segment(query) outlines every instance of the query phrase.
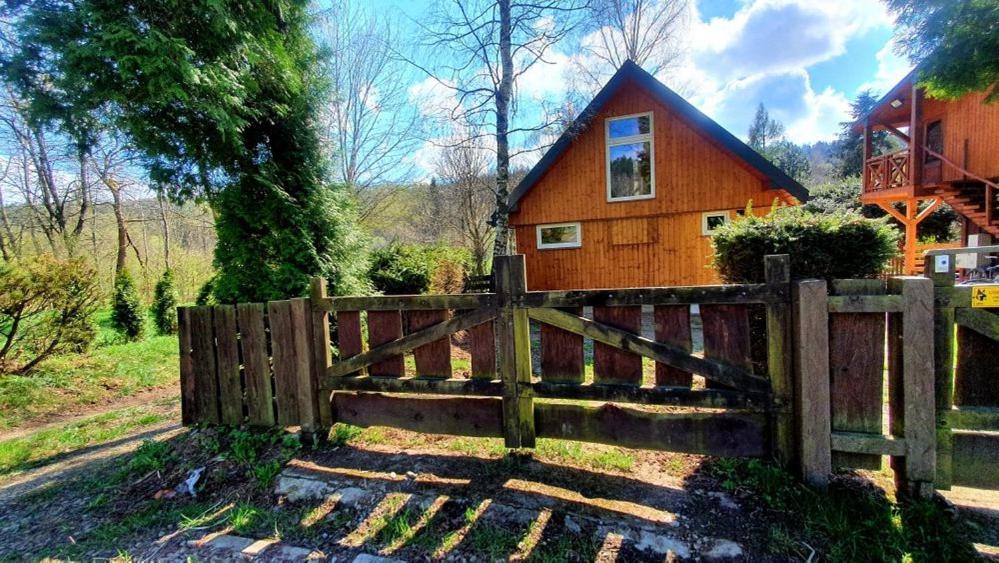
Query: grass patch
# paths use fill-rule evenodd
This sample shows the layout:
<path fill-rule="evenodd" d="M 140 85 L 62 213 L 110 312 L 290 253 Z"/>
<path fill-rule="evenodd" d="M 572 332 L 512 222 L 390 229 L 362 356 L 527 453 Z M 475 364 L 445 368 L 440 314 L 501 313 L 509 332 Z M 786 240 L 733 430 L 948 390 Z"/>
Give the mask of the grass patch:
<path fill-rule="evenodd" d="M 579 442 L 541 438 L 537 440 L 537 445 L 535 456 L 540 459 L 559 462 L 568 461 L 584 466 L 600 470 L 608 470 L 631 471 L 635 461 L 632 456 L 619 449 L 610 447 L 606 448 L 586 445 Z"/>
<path fill-rule="evenodd" d="M 98 316 L 98 339 L 88 353 L 60 355 L 49 359 L 28 375 L 6 375 L 0 378 L 0 430 L 15 427 L 35 419 L 63 411 L 68 407 L 91 404 L 116 398 L 126 397 L 149 389 L 173 385 L 178 381 L 178 348 L 176 336 L 150 336 L 138 342 L 127 342 L 115 335 L 109 324 L 110 311 L 102 311 Z M 146 334 L 155 334 L 151 327 Z"/>
<path fill-rule="evenodd" d="M 970 542 L 963 536 L 952 516 L 939 504 L 932 500 L 894 501 L 874 486 L 846 479 L 836 479 L 825 492 L 801 484 L 780 468 L 755 460 L 720 459 L 709 468 L 726 489 L 748 491 L 768 508 L 786 517 L 787 526 L 773 526 L 768 533 L 768 546 L 774 554 L 807 559 L 810 554 L 804 543 L 818 550 L 821 558 L 830 561 L 972 561 L 977 559 Z"/>
<path fill-rule="evenodd" d="M 169 413 L 153 412 L 149 406 L 141 406 L 111 411 L 60 427 L 43 430 L 27 436 L 0 442 L 0 477 L 32 467 L 53 456 L 123 437 L 136 429 L 162 422 L 170 418 Z M 147 446 L 145 460 L 136 463 L 158 463 L 153 451 L 156 446 Z"/>

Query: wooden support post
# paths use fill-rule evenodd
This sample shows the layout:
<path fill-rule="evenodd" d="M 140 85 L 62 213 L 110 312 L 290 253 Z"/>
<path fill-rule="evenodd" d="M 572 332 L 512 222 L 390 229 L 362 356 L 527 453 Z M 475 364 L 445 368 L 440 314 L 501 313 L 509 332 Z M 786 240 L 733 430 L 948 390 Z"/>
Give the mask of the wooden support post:
<path fill-rule="evenodd" d="M 772 439 L 776 459 L 786 467 L 793 463 L 794 453 L 793 385 L 790 328 L 790 318 L 789 303 L 784 302 L 766 304 L 767 359 L 768 370 L 770 375 L 775 417 Z M 788 255 L 771 255 L 765 257 L 765 279 L 767 284 L 784 287 L 785 293 L 790 282 L 790 259 Z"/>
<path fill-rule="evenodd" d="M 822 487 L 826 486 L 831 472 L 831 419 L 828 335 L 827 285 L 824 280 L 801 280 L 792 285 L 792 302 L 794 323 L 794 370 L 797 389 L 795 405 L 799 432 L 799 465 L 802 477 L 810 485 Z"/>
<path fill-rule="evenodd" d="M 293 298 L 290 307 L 290 316 L 293 335 L 294 373 L 297 381 L 296 390 L 299 423 L 303 444 L 315 444 L 317 432 L 320 426 L 317 396 L 318 382 L 313 376 L 314 352 L 314 343 L 312 325 L 312 309 L 308 298 Z"/>
<path fill-rule="evenodd" d="M 910 161 L 910 182 L 917 190 L 923 185 L 923 173 L 925 132 L 923 124 L 923 109 L 924 91 L 917 84 L 913 84 L 911 94 L 911 110 L 909 131 L 910 141 L 909 145 Z"/>
<path fill-rule="evenodd" d="M 952 482 L 953 437 L 951 428 L 950 413 L 953 408 L 955 321 L 955 309 L 951 306 L 945 306 L 934 302 L 934 377 L 936 412 L 936 452 L 937 464 L 935 486 L 940 489 L 950 489 Z M 938 266 L 935 256 L 928 256 L 924 265 L 926 277 L 930 278 L 934 286 L 934 294 L 939 293 L 940 288 L 950 288 L 954 286 L 955 256 L 946 256 Z"/>
<path fill-rule="evenodd" d="M 526 288 L 526 269 L 523 255 L 510 256 L 499 256 L 494 259 L 494 283 L 500 310 L 496 322 L 496 331 L 498 339 L 498 360 L 499 374 L 503 384 L 504 437 L 507 448 L 535 447 L 533 400 L 531 385 L 531 361 L 529 321 L 526 310 L 520 303 Z"/>
<path fill-rule="evenodd" d="M 311 279 L 310 293 L 311 341 L 312 354 L 311 359 L 311 376 L 317 398 L 318 418 L 317 438 L 323 442 L 328 436 L 328 432 L 333 423 L 331 407 L 331 393 L 322 391 L 320 384 L 332 362 L 331 337 L 329 313 L 317 305 L 328 299 L 327 288 L 327 279 L 320 277 Z"/>
<path fill-rule="evenodd" d="M 900 494 L 922 497 L 932 496 L 936 469 L 936 425 L 934 383 L 934 351 L 933 284 L 931 280 L 920 277 L 901 277 L 890 280 L 888 289 L 901 293 L 903 300 L 900 328 L 896 323 L 895 337 L 891 343 L 894 347 L 892 406 L 893 431 L 898 432 L 899 421 L 906 444 L 906 453 L 903 464 L 896 460 L 896 484 Z"/>
<path fill-rule="evenodd" d="M 873 147 L 873 133 L 869 117 L 864 120 L 863 140 L 864 138 L 862 161 L 861 165 L 862 181 L 862 193 L 872 189 L 870 176 L 867 165 L 868 160 L 872 157 Z"/>

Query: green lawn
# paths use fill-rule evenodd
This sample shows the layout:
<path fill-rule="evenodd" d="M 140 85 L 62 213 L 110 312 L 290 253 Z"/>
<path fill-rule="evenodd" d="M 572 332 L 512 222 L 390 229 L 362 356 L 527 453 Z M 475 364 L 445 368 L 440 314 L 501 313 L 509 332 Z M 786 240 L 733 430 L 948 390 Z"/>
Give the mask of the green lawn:
<path fill-rule="evenodd" d="M 52 414 L 69 411 L 89 405 L 108 402 L 150 389 L 178 385 L 178 347 L 176 336 L 156 336 L 151 323 L 147 323 L 146 338 L 137 342 L 126 342 L 110 328 L 109 311 L 103 311 L 97 316 L 98 336 L 88 353 L 53 357 L 25 376 L 12 375 L 0 376 L 0 432 Z"/>

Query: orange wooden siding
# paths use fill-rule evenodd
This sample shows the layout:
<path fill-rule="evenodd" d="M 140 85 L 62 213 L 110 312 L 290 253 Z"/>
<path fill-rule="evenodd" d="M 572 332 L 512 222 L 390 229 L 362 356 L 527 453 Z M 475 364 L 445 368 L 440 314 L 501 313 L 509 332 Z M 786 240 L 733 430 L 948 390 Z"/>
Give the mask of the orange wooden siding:
<path fill-rule="evenodd" d="M 519 202 L 518 211 L 511 215 L 511 224 L 515 226 L 517 252 L 525 254 L 529 289 L 536 290 L 660 286 L 717 283 L 718 279 L 710 264 L 712 255 L 709 238 L 702 235 L 702 212 L 728 210 L 732 215 L 752 201 L 757 210 L 767 210 L 781 192 L 771 190 L 762 176 L 640 88 L 626 83 L 530 191 Z M 655 199 L 608 203 L 606 193 L 605 118 L 653 111 L 653 147 Z M 583 241 L 580 248 L 539 250 L 536 243 L 536 225 L 580 221 Z"/>
<path fill-rule="evenodd" d="M 959 165 L 967 164 L 966 169 L 975 174 L 988 178 L 999 177 L 999 104 L 987 104 L 984 100 L 986 93 L 974 93 L 953 101 L 927 99 L 924 108 L 924 123 L 928 124 L 936 120 L 942 120 L 944 140 L 944 156 Z M 942 172 L 944 181 L 961 179 L 960 173 L 950 167 L 944 166 Z"/>

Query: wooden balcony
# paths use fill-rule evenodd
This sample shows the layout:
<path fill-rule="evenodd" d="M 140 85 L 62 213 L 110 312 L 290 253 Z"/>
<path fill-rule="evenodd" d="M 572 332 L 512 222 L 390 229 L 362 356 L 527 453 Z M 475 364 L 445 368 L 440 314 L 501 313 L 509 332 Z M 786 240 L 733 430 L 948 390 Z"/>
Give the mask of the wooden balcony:
<path fill-rule="evenodd" d="M 912 185 L 910 178 L 910 154 L 907 149 L 898 152 L 877 156 L 866 160 L 864 168 L 863 191 L 864 196 L 878 197 L 892 195 L 911 189 Z"/>

